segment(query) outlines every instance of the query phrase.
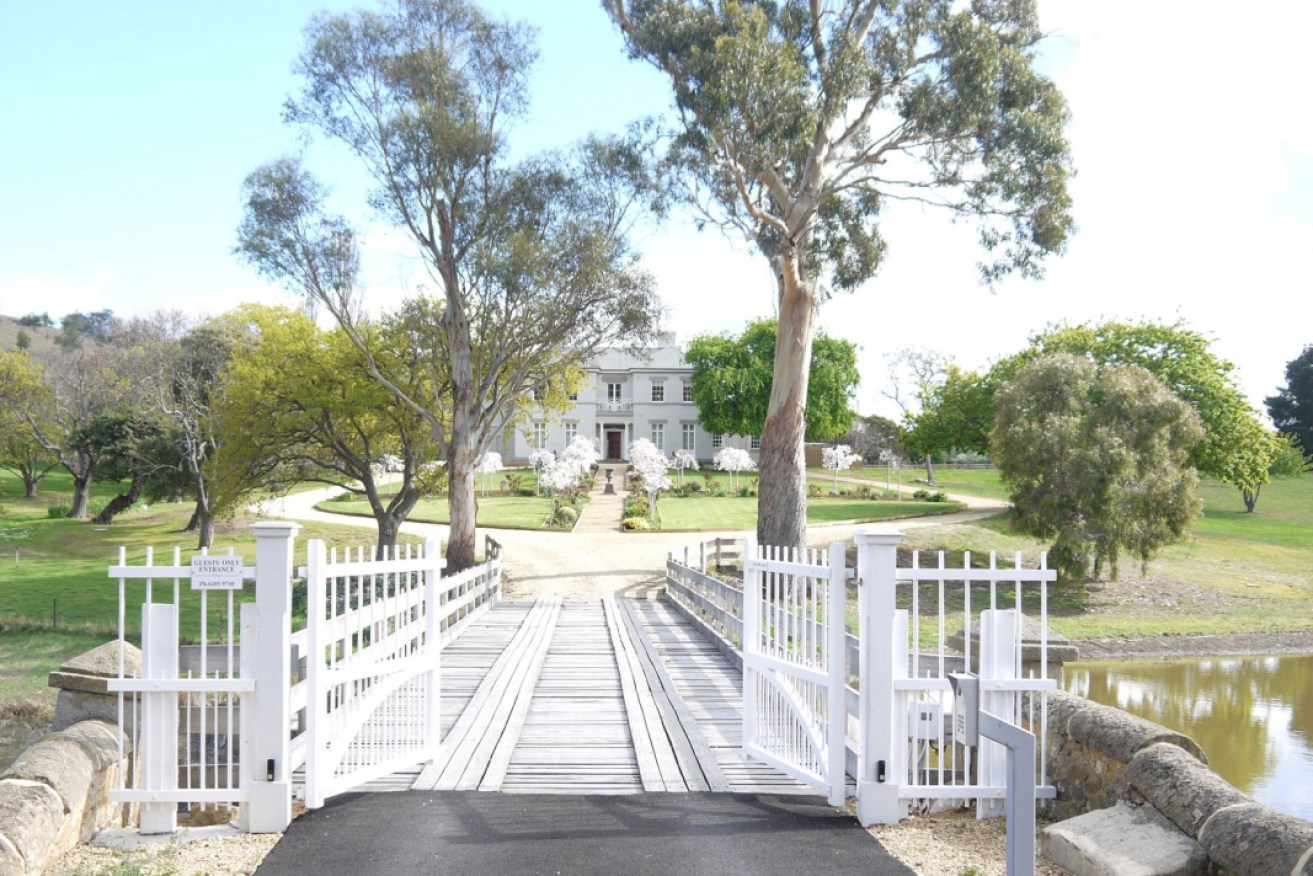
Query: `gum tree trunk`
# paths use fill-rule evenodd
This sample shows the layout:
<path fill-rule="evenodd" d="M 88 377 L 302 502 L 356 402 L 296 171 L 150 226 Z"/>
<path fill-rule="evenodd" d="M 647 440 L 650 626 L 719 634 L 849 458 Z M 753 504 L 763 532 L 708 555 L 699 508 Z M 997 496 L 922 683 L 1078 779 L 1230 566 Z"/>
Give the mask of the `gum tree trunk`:
<path fill-rule="evenodd" d="M 812 326 L 816 302 L 810 284 L 799 276 L 799 265 L 793 257 L 781 257 L 781 294 L 772 388 L 759 456 L 759 505 L 757 533 L 758 542 L 764 545 L 804 547 L 806 543 L 807 517 L 806 476 L 804 445 L 806 422 L 805 412 L 811 353 Z"/>

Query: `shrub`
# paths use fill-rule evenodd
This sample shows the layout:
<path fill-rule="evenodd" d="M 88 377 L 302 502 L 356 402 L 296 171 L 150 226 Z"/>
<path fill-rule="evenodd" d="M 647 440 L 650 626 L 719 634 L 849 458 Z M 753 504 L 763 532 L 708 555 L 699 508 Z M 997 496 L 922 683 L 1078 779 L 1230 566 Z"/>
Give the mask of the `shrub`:
<path fill-rule="evenodd" d="M 700 484 L 688 483 L 684 483 L 674 487 L 672 492 L 675 497 L 686 498 L 696 491 L 696 488 L 700 488 Z"/>
<path fill-rule="evenodd" d="M 941 492 L 935 492 L 927 496 L 927 501 L 939 503 L 947 502 L 947 497 L 945 493 Z"/>
<path fill-rule="evenodd" d="M 858 499 L 867 500 L 872 499 L 872 491 L 870 487 L 863 485 L 856 489 L 855 494 Z"/>
<path fill-rule="evenodd" d="M 693 482 L 688 485 L 693 493 L 703 492 L 703 484 L 695 482 Z"/>
<path fill-rule="evenodd" d="M 641 517 L 645 518 L 650 516 L 650 505 L 646 496 L 632 496 L 627 499 L 624 506 L 624 517 Z"/>
<path fill-rule="evenodd" d="M 649 530 L 650 526 L 646 517 L 638 517 L 626 517 L 622 520 L 621 525 L 622 530 L 629 531 L 636 531 Z"/>
<path fill-rule="evenodd" d="M 64 519 L 68 517 L 71 510 L 71 506 L 67 504 L 54 504 L 47 507 L 47 516 L 51 519 Z"/>
<path fill-rule="evenodd" d="M 717 485 L 717 486 L 709 490 L 708 495 L 715 497 L 727 497 L 727 491 L 721 486 Z"/>
<path fill-rule="evenodd" d="M 509 473 L 505 479 L 507 491 L 511 493 L 518 493 L 523 489 L 524 476 L 519 473 Z"/>
<path fill-rule="evenodd" d="M 749 486 L 740 486 L 737 491 L 737 496 L 743 498 L 751 497 L 756 495 L 756 490 Z"/>
<path fill-rule="evenodd" d="M 557 509 L 555 516 L 555 521 L 557 525 L 572 528 L 578 518 L 578 513 L 573 507 L 567 506 L 562 506 Z"/>
<path fill-rule="evenodd" d="M 720 487 L 720 481 L 710 472 L 703 472 L 703 479 L 706 490 L 710 492 Z"/>
<path fill-rule="evenodd" d="M 912 498 L 916 500 L 928 500 L 930 493 L 924 489 L 918 489 L 912 493 Z"/>
<path fill-rule="evenodd" d="M 344 491 L 333 497 L 331 501 L 338 502 L 348 502 L 353 501 L 356 497 L 351 491 Z"/>

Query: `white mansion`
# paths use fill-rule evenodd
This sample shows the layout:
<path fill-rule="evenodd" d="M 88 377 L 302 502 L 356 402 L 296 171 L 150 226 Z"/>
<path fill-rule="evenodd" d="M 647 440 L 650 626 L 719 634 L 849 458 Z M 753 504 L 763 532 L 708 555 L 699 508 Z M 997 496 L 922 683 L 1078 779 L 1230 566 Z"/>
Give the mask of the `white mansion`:
<path fill-rule="evenodd" d="M 560 453 L 577 434 L 595 438 L 605 461 L 617 462 L 626 459 L 631 442 L 646 437 L 668 456 L 678 449 L 692 450 L 699 460 L 710 460 L 722 446 L 735 446 L 757 451 L 760 440 L 754 437 L 711 435 L 699 424 L 699 411 L 692 398 L 692 372 L 672 334 L 666 334 L 642 357 L 615 350 L 603 350 L 588 368 L 584 382 L 567 410 L 546 415 L 537 407 L 517 429 L 504 432 L 500 452 L 507 461 L 525 461 L 533 449 L 543 448 Z"/>

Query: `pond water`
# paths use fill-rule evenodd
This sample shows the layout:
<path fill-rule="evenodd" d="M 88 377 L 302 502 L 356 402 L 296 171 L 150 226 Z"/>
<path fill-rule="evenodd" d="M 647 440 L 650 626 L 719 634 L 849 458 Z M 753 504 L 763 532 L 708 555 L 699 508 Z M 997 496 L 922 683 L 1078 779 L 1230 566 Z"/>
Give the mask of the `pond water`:
<path fill-rule="evenodd" d="M 1094 701 L 1119 708 L 1188 735 L 1203 748 L 1213 769 L 1235 787 L 1278 810 L 1313 821 L 1313 655 L 1287 655 L 1207 658 L 1071 662 L 1064 667 L 1063 688 Z"/>

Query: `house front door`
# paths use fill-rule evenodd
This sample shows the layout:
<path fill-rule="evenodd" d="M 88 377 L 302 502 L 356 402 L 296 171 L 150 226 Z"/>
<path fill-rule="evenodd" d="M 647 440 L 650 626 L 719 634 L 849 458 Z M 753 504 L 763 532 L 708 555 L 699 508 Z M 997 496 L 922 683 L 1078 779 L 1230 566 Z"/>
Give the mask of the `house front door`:
<path fill-rule="evenodd" d="M 617 460 L 621 459 L 621 453 L 622 433 L 619 431 L 606 431 L 606 458 L 609 460 Z"/>

